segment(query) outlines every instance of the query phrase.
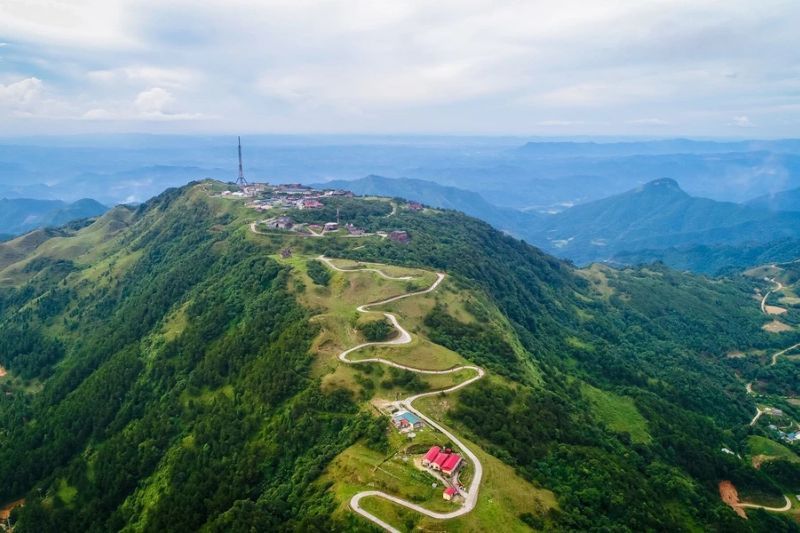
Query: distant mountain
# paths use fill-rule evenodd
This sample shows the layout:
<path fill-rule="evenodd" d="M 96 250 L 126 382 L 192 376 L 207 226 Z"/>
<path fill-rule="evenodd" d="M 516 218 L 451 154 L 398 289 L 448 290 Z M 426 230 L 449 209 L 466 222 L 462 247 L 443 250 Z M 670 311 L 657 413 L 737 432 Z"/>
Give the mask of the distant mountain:
<path fill-rule="evenodd" d="M 800 188 L 789 190 L 767 195 L 764 195 L 754 199 L 747 203 L 748 206 L 775 211 L 800 211 Z"/>
<path fill-rule="evenodd" d="M 784 263 L 800 258 L 800 239 L 784 239 L 767 243 L 732 245 L 700 245 L 641 250 L 632 252 L 624 251 L 614 256 L 610 262 L 631 265 L 650 263 L 658 261 L 677 269 L 712 275 L 719 275 L 735 271 L 740 271 L 749 267 L 770 263 Z"/>
<path fill-rule="evenodd" d="M 478 193 L 419 179 L 399 178 L 390 178 L 371 175 L 357 180 L 337 180 L 314 185 L 320 187 L 347 189 L 358 195 L 377 195 L 402 198 L 422 203 L 433 207 L 456 210 L 486 221 L 498 228 L 512 234 L 520 235 L 521 227 L 534 222 L 540 218 L 535 214 L 522 212 L 512 209 L 498 207 L 488 202 Z"/>
<path fill-rule="evenodd" d="M 611 259 L 620 253 L 692 245 L 736 245 L 746 243 L 761 243 L 783 239 L 800 237 L 800 213 L 781 212 L 777 213 L 753 207 L 689 196 L 673 179 L 659 179 L 624 193 L 574 207 L 543 219 L 538 227 L 529 229 L 527 237 L 535 244 L 564 257 L 583 262 Z"/>
<path fill-rule="evenodd" d="M 71 203 L 55 200 L 23 199 L 0 199 L 0 234 L 20 234 L 37 228 L 52 227 L 57 227 L 73 220 L 98 216 L 106 212 L 109 208 L 92 199 L 84 199 Z"/>
<path fill-rule="evenodd" d="M 724 142 L 684 139 L 664 139 L 662 140 L 615 142 L 530 142 L 517 149 L 518 154 L 526 155 L 552 157 L 571 156 L 605 156 L 688 154 L 698 154 L 771 151 L 785 153 L 800 154 L 800 140 L 791 139 L 770 141 L 758 140 L 751 140 Z"/>

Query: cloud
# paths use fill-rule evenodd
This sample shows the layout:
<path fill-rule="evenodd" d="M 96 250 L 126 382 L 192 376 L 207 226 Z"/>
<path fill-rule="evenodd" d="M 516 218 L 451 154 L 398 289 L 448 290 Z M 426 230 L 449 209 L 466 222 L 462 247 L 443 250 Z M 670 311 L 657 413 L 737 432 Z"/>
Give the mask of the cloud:
<path fill-rule="evenodd" d="M 83 113 L 80 118 L 91 121 L 137 121 L 141 120 L 152 121 L 174 121 L 195 120 L 203 118 L 212 118 L 199 113 L 187 113 L 174 111 L 176 100 L 172 93 L 160 87 L 152 87 L 137 94 L 133 102 L 119 105 L 112 109 L 102 108 L 93 108 Z"/>
<path fill-rule="evenodd" d="M 20 110 L 29 108 L 34 103 L 41 98 L 43 90 L 43 81 L 35 77 L 30 77 L 4 85 L 0 84 L 0 106 L 6 106 L 12 109 Z"/>
<path fill-rule="evenodd" d="M 755 126 L 748 116 L 742 115 L 738 116 L 734 116 L 730 124 L 738 127 L 745 128 L 751 128 L 755 127 Z"/>
<path fill-rule="evenodd" d="M 168 120 L 177 122 L 199 117 L 219 117 L 212 127 L 258 131 L 530 133 L 532 128 L 562 127 L 566 133 L 646 133 L 715 135 L 731 133 L 732 116 L 745 116 L 760 132 L 791 135 L 800 119 L 800 56 L 795 45 L 800 3 L 781 0 L 762 0 L 755 11 L 750 0 L 664 0 L 659 2 L 560 0 L 521 2 L 509 0 L 442 0 L 438 2 L 378 0 L 249 0 L 194 2 L 186 0 L 76 0 L 66 3 L 25 0 L 0 1 L 0 35 L 13 45 L 3 50 L 4 87 L 27 78 L 40 80 L 49 99 L 85 120 Z M 0 131 L 11 114 L 7 105 L 0 114 Z"/>
<path fill-rule="evenodd" d="M 87 76 L 93 82 L 106 84 L 113 83 L 139 83 L 150 86 L 160 86 L 174 88 L 183 87 L 191 83 L 201 83 L 201 75 L 194 70 L 178 67 L 171 68 L 148 65 L 138 65 L 111 69 L 95 70 L 88 72 Z"/>
<path fill-rule="evenodd" d="M 653 118 L 641 118 L 629 120 L 628 119 L 627 123 L 635 125 L 658 126 L 665 126 L 671 124 L 668 121 L 658 118 L 651 117 Z"/>
<path fill-rule="evenodd" d="M 145 114 L 152 113 L 165 113 L 167 107 L 174 102 L 174 97 L 167 91 L 159 87 L 154 87 L 138 94 L 134 103 L 136 108 L 141 112 Z"/>

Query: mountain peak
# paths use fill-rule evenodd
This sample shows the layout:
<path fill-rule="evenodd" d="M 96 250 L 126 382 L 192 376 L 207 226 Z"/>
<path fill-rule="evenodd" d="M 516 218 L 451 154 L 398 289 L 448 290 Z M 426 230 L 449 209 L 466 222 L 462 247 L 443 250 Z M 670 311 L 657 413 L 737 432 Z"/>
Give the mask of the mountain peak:
<path fill-rule="evenodd" d="M 681 188 L 677 181 L 671 178 L 661 178 L 648 182 L 636 190 L 639 192 L 666 192 L 679 193 L 685 195 L 686 193 Z"/>

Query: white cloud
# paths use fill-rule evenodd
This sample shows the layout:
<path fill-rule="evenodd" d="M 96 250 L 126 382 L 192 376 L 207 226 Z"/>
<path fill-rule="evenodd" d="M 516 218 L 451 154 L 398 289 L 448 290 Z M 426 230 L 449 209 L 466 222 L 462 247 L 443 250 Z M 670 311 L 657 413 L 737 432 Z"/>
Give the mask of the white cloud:
<path fill-rule="evenodd" d="M 650 118 L 641 118 L 628 120 L 627 123 L 635 125 L 658 126 L 663 126 L 671 124 L 667 121 L 659 118 L 652 117 Z"/>
<path fill-rule="evenodd" d="M 744 115 L 734 116 L 730 124 L 739 127 L 746 128 L 750 128 L 755 127 L 755 124 L 751 121 L 749 117 Z"/>
<path fill-rule="evenodd" d="M 762 132 L 790 132 L 800 119 L 800 59 L 795 45 L 800 3 L 781 0 L 761 0 L 757 9 L 750 0 L 662 0 L 658 2 L 561 0 L 522 2 L 507 0 L 405 0 L 244 0 L 193 2 L 186 0 L 75 0 L 69 3 L 46 0 L 0 0 L 0 36 L 14 44 L 16 79 L 0 81 L 7 84 L 34 77 L 41 80 L 51 98 L 67 105 L 77 116 L 92 120 L 184 120 L 194 117 L 220 117 L 216 127 L 275 131 L 385 131 L 531 133 L 530 129 L 560 127 L 566 132 L 587 133 L 673 132 L 708 135 L 729 133 L 733 115 L 744 116 Z"/>
<path fill-rule="evenodd" d="M 99 83 L 140 83 L 150 86 L 162 86 L 175 88 L 183 87 L 192 83 L 201 83 L 201 75 L 193 70 L 179 67 L 171 68 L 147 65 L 138 65 L 111 69 L 95 70 L 88 72 L 88 77 L 91 81 Z"/>
<path fill-rule="evenodd" d="M 174 98 L 170 92 L 160 87 L 154 87 L 138 94 L 134 103 L 136 108 L 141 112 L 145 114 L 154 113 L 165 113 L 170 105 L 174 102 Z"/>
<path fill-rule="evenodd" d="M 27 109 L 41 97 L 43 90 L 43 84 L 41 80 L 35 77 L 29 77 L 6 85 L 0 84 L 0 105 L 9 107 L 12 109 Z"/>

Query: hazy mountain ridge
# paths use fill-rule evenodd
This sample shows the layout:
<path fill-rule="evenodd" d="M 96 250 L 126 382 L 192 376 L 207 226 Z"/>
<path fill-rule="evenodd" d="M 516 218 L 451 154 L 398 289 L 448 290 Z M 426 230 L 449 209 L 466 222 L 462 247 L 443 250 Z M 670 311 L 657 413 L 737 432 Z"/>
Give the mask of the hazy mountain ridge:
<path fill-rule="evenodd" d="M 18 199 L 5 199 L 0 199 L 0 233 L 15 234 L 20 234 L 36 228 L 49 227 L 57 227 L 73 220 L 98 216 L 107 211 L 107 207 L 92 199 L 83 199 L 70 203 L 58 200 Z"/>

